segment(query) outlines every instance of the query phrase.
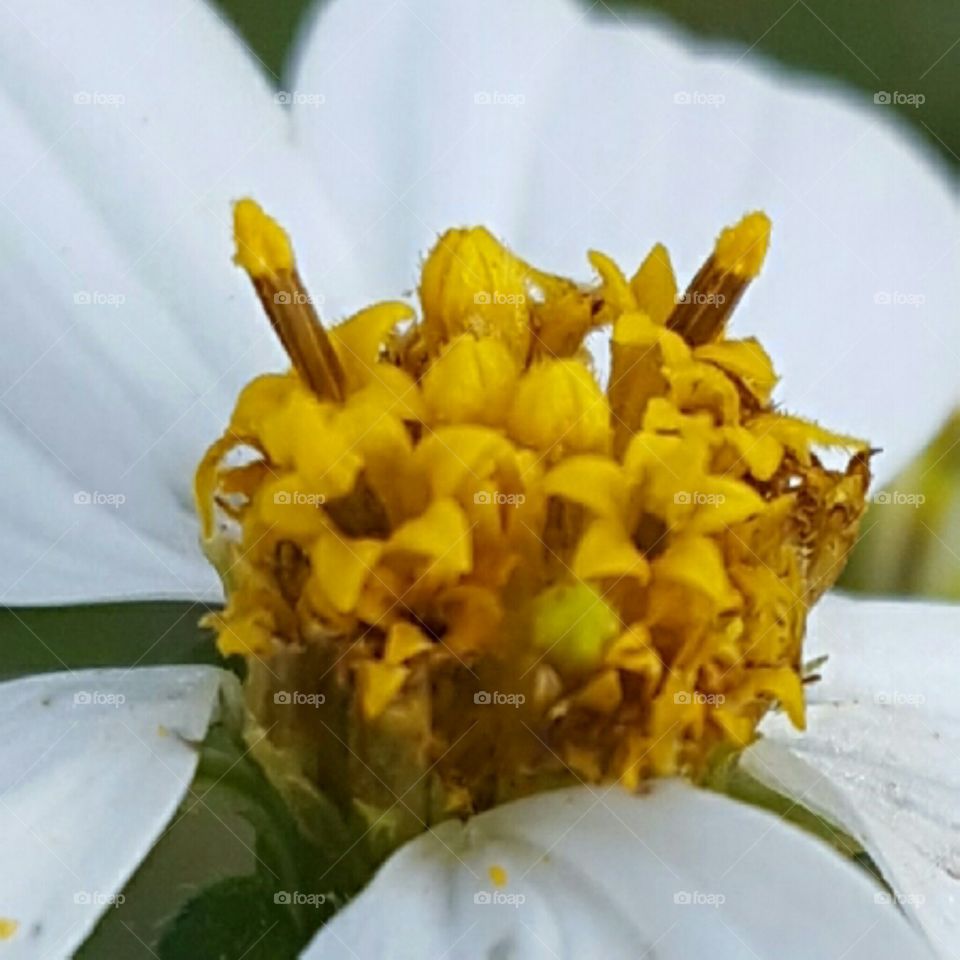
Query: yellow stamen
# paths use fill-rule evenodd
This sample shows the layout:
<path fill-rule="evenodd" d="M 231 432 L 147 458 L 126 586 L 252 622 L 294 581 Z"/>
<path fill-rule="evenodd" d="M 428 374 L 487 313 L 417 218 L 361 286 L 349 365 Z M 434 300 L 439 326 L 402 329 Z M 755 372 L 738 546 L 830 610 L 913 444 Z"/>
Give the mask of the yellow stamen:
<path fill-rule="evenodd" d="M 258 279 L 274 276 L 280 273 L 291 273 L 294 268 L 294 258 L 291 244 L 285 230 L 252 199 L 242 199 L 234 205 L 234 233 L 236 245 L 235 263 L 245 269 L 251 278 Z"/>
<path fill-rule="evenodd" d="M 338 357 L 313 307 L 311 299 L 295 270 L 293 252 L 285 231 L 252 200 L 244 199 L 235 204 L 234 224 L 236 247 L 235 262 L 246 270 L 276 333 L 299 375 L 318 397 L 339 400 L 345 394 L 345 375 Z"/>
<path fill-rule="evenodd" d="M 771 226 L 769 218 L 763 212 L 754 212 L 746 215 L 737 225 L 723 229 L 716 242 L 714 252 L 714 258 L 720 270 L 731 273 L 746 280 L 752 280 L 759 274 L 768 250 Z"/>
<path fill-rule="evenodd" d="M 759 212 L 746 215 L 737 225 L 723 230 L 717 240 L 712 254 L 690 284 L 667 321 L 669 327 L 677 331 L 689 344 L 697 346 L 718 338 L 722 332 L 726 321 L 741 297 L 750 281 L 759 274 L 769 244 L 770 222 L 765 214 Z"/>

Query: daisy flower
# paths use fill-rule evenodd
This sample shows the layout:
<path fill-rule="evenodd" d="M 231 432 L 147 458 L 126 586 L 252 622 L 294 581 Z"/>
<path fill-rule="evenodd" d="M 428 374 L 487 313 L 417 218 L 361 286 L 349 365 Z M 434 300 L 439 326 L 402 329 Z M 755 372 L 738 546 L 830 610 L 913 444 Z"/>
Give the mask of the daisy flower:
<path fill-rule="evenodd" d="M 81 11 L 57 2 L 7 4 L 3 16 L 0 105 L 11 133 L 3 159 L 11 342 L 3 355 L 4 470 L 0 595 L 10 607 L 166 597 L 225 604 L 207 619 L 222 654 L 244 658 L 243 692 L 230 672 L 198 666 L 69 672 L 6 683 L 2 710 L 0 932 L 10 956 L 69 956 L 81 945 L 175 815 L 197 768 L 198 746 L 213 722 L 244 723 L 252 753 L 286 799 L 326 797 L 357 818 L 388 857 L 364 890 L 316 935 L 305 956 L 692 956 L 923 956 L 956 952 L 958 665 L 952 646 L 960 618 L 951 607 L 827 596 L 859 531 L 872 475 L 882 483 L 915 454 L 953 406 L 955 199 L 936 165 L 877 111 L 665 34 L 552 0 L 523 5 L 334 1 L 305 29 L 286 79 L 268 78 L 211 10 L 197 3 L 121 5 L 103 0 Z M 778 816 L 726 796 L 765 787 L 868 856 L 881 881 Z"/>

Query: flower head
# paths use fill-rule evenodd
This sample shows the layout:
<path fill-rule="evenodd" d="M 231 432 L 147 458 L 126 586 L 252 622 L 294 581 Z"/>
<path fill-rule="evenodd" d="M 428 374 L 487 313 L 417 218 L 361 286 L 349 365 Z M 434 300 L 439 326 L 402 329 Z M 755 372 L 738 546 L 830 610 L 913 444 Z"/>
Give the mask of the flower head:
<path fill-rule="evenodd" d="M 770 704 L 779 703 L 797 726 L 804 725 L 801 645 L 807 608 L 838 576 L 863 508 L 869 470 L 866 445 L 774 409 L 770 397 L 777 377 L 759 342 L 726 337 L 730 309 L 759 271 L 769 239 L 769 221 L 757 212 L 721 233 L 712 255 L 682 295 L 663 247 L 656 247 L 630 279 L 604 254 L 589 254 L 600 280 L 585 286 L 538 271 L 510 252 L 483 228 L 448 230 L 423 264 L 420 320 L 405 303 L 378 303 L 326 332 L 299 281 L 285 234 L 250 200 L 236 208 L 237 262 L 247 270 L 295 367 L 289 374 L 261 376 L 242 391 L 226 435 L 211 447 L 197 474 L 197 496 L 210 551 L 224 572 L 229 604 L 214 619 L 221 651 L 292 669 L 299 685 L 317 686 L 341 704 L 347 741 L 402 744 L 419 770 L 435 768 L 443 805 L 477 809 L 572 770 L 581 778 L 637 784 L 643 776 L 699 771 L 718 746 L 746 746 Z M 601 326 L 611 330 L 610 384 L 602 389 L 583 339 Z M 828 469 L 816 453 L 827 446 L 854 452 L 843 470 Z"/>

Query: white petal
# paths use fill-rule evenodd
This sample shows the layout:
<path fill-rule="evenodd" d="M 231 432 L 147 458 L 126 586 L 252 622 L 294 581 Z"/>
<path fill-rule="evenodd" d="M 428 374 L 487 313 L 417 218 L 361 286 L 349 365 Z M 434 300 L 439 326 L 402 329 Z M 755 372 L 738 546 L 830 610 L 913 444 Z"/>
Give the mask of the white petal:
<path fill-rule="evenodd" d="M 6 547 L 0 560 L 0 604 L 49 603 L 137 596 L 218 597 L 220 587 L 199 552 L 190 491 L 192 472 L 206 445 L 222 431 L 240 386 L 257 373 L 286 366 L 248 281 L 232 263 L 231 200 L 251 193 L 292 229 L 309 283 L 332 317 L 360 301 L 359 279 L 313 170 L 290 146 L 290 122 L 256 63 L 208 5 L 197 0 L 94 0 L 82 7 L 57 0 L 13 0 L 0 8 L 0 119 L 6 132 L 1 153 L 0 276 L 5 293 L 6 339 L 0 358 L 0 438 L 6 457 L 0 480 L 0 518 Z M 76 495 L 123 497 L 124 503 L 74 504 Z"/>
<path fill-rule="evenodd" d="M 877 900 L 878 888 L 862 872 L 815 840 L 766 813 L 676 781 L 660 781 L 645 796 L 630 795 L 620 789 L 573 788 L 502 806 L 465 823 L 448 822 L 403 847 L 385 864 L 366 891 L 322 929 L 303 957 L 328 959 L 366 957 L 412 960 L 440 956 L 456 960 L 517 957 L 526 960 L 590 957 L 624 960 L 651 955 L 663 960 L 708 956 L 716 958 L 899 958 L 929 956 L 923 943 L 893 908 Z M 491 873 L 504 872 L 507 883 L 497 888 Z"/>
<path fill-rule="evenodd" d="M 842 827 L 866 847 L 906 912 L 920 925 L 944 957 L 955 958 L 960 950 L 960 714 L 956 693 L 960 687 L 960 607 L 904 602 L 859 601 L 829 597 L 818 606 L 811 628 L 813 652 L 831 654 L 822 671 L 824 680 L 811 688 L 807 732 L 798 735 L 778 716 L 764 723 L 765 738 L 745 752 L 742 762 L 751 774 Z"/>
<path fill-rule="evenodd" d="M 327 96 L 323 108 L 297 110 L 298 134 L 311 145 L 320 174 L 339 187 L 338 210 L 360 230 L 372 264 L 386 263 L 389 284 L 412 283 L 415 258 L 445 226 L 472 221 L 490 222 L 518 251 L 546 267 L 583 276 L 586 247 L 603 248 L 632 270 L 655 241 L 667 243 L 681 278 L 690 278 L 710 250 L 715 232 L 750 209 L 766 208 L 776 225 L 767 269 L 738 311 L 733 332 L 761 336 L 783 377 L 778 397 L 788 408 L 865 437 L 886 451 L 876 462 L 880 479 L 889 478 L 929 438 L 955 402 L 959 329 L 953 319 L 960 281 L 953 267 L 958 240 L 957 203 L 945 171 L 905 128 L 892 122 L 890 106 L 757 66 L 717 47 L 692 45 L 647 24 L 571 12 L 562 0 L 519 5 L 508 0 L 472 0 L 452 5 L 433 0 L 334 1 L 323 12 L 302 46 L 293 86 Z M 499 94 L 499 102 L 475 103 L 476 93 Z"/>
<path fill-rule="evenodd" d="M 170 820 L 187 791 L 197 765 L 198 749 L 216 710 L 220 685 L 228 675 L 214 668 L 193 666 L 118 670 L 97 670 L 37 676 L 2 684 L 0 694 L 0 917 L 17 925 L 12 937 L 0 945 L 4 957 L 53 960 L 73 954 L 117 896 Z"/>
<path fill-rule="evenodd" d="M 516 240 L 537 145 L 531 131 L 531 117 L 541 121 L 562 70 L 569 69 L 581 34 L 582 11 L 564 0 L 452 4 L 438 0 L 367 0 L 326 3 L 304 38 L 290 73 L 297 135 L 309 148 L 324 182 L 336 185 L 336 205 L 342 218 L 355 226 L 354 241 L 369 267 L 376 296 L 392 296 L 416 284 L 419 256 L 441 231 L 459 223 L 482 222 Z M 319 109 L 310 98 L 323 97 Z"/>

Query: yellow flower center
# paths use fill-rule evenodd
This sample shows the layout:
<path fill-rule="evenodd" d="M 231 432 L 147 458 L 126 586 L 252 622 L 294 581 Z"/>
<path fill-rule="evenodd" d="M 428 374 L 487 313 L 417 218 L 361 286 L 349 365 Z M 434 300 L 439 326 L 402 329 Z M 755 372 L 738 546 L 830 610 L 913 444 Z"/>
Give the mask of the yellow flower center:
<path fill-rule="evenodd" d="M 769 221 L 757 212 L 722 233 L 710 258 L 682 294 L 664 247 L 656 246 L 629 280 L 606 255 L 589 254 L 599 280 L 586 285 L 550 275 L 521 261 L 483 228 L 452 230 L 442 236 L 423 266 L 419 315 L 405 303 L 379 303 L 326 330 L 298 278 L 287 234 L 251 200 L 236 205 L 237 253 L 294 365 L 290 372 L 263 375 L 244 388 L 224 436 L 211 447 L 197 471 L 196 492 L 207 551 L 224 578 L 228 604 L 213 619 L 222 652 L 248 657 L 251 701 L 279 747 L 292 749 L 319 785 L 368 806 L 389 806 L 404 788 L 420 812 L 479 809 L 565 775 L 636 785 L 646 775 L 697 774 L 716 748 L 748 744 L 763 713 L 777 703 L 802 727 L 801 645 L 808 608 L 837 577 L 854 538 L 869 478 L 867 445 L 776 410 L 770 400 L 777 376 L 757 340 L 727 338 L 729 312 L 760 269 L 769 241 Z M 610 332 L 610 384 L 602 390 L 583 339 L 600 328 Z M 849 451 L 847 469 L 829 470 L 816 454 L 828 446 Z M 311 717 L 290 711 L 299 701 L 313 706 Z"/>

